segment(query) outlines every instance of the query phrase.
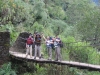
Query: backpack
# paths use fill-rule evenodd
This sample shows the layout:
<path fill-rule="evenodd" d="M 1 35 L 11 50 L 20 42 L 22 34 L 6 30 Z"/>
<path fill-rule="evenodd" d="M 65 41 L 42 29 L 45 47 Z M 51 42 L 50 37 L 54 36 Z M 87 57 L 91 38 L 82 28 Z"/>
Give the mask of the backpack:
<path fill-rule="evenodd" d="M 33 42 L 32 38 L 28 38 L 27 41 L 28 46 L 29 45 L 34 43 Z"/>
<path fill-rule="evenodd" d="M 63 42 L 61 41 L 59 41 L 59 44 L 62 49 L 63 47 Z"/>

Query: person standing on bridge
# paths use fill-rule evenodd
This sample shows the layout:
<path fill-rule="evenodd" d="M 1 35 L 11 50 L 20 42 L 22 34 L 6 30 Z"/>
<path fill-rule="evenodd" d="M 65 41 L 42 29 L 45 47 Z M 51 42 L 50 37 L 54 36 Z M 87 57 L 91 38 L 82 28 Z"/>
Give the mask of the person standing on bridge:
<path fill-rule="evenodd" d="M 60 50 L 61 52 L 60 44 L 60 40 L 61 42 L 60 38 L 56 37 L 53 38 L 53 39 L 55 50 L 55 61 L 59 61 L 60 60 L 61 62 L 61 53 Z"/>
<path fill-rule="evenodd" d="M 34 55 L 34 59 L 36 59 L 38 53 L 39 59 L 41 59 L 41 35 L 38 33 L 34 35 L 35 45 L 35 50 Z"/>
<path fill-rule="evenodd" d="M 46 48 L 48 52 L 48 60 L 52 60 L 52 49 L 51 44 L 54 42 L 52 41 L 54 40 L 50 39 L 49 35 L 46 39 L 42 33 L 42 35 L 44 39 L 46 44 Z"/>
<path fill-rule="evenodd" d="M 26 42 L 26 59 L 30 51 L 30 59 L 32 56 L 32 45 L 34 41 L 33 40 L 32 36 L 30 34 Z"/>

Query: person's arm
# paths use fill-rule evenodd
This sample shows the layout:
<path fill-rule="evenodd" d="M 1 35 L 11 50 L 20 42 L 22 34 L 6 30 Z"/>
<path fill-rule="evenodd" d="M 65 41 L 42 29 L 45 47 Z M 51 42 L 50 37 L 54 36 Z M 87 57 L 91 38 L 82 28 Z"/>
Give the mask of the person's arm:
<path fill-rule="evenodd" d="M 43 39 L 46 41 L 46 39 L 44 35 L 42 34 Z"/>
<path fill-rule="evenodd" d="M 26 44 L 26 48 L 29 48 L 27 46 L 27 42 Z"/>
<path fill-rule="evenodd" d="M 55 40 L 58 42 L 61 40 L 57 39 Z"/>
<path fill-rule="evenodd" d="M 34 38 L 31 38 L 33 43 L 34 43 Z"/>
<path fill-rule="evenodd" d="M 36 34 L 33 34 L 33 38 L 35 42 L 35 40 Z"/>

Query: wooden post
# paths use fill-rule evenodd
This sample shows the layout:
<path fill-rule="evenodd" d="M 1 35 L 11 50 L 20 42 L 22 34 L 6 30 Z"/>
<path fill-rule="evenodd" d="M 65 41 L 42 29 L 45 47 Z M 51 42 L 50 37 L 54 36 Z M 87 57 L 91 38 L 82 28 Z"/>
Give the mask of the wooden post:
<path fill-rule="evenodd" d="M 0 65 L 4 64 L 4 63 L 9 61 L 9 52 L 10 40 L 10 33 L 8 32 L 0 32 Z"/>

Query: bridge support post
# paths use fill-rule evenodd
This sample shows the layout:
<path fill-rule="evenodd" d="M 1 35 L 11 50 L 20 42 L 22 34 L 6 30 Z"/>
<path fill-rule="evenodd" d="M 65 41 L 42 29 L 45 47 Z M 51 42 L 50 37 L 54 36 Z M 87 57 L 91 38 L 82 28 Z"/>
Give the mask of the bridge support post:
<path fill-rule="evenodd" d="M 1 65 L 9 61 L 9 52 L 10 40 L 10 33 L 8 32 L 0 32 L 0 65 Z"/>

